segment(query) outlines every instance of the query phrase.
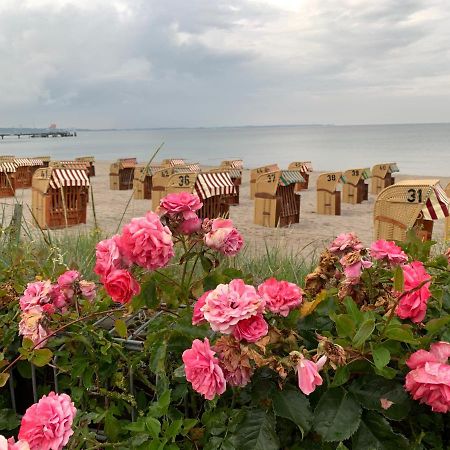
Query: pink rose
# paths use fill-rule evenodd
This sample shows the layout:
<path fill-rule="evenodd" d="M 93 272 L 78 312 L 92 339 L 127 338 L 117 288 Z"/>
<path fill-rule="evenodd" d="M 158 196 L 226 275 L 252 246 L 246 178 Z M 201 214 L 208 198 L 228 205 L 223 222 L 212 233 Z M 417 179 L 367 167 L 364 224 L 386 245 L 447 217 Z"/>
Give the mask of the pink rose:
<path fill-rule="evenodd" d="M 7 440 L 4 436 L 0 435 L 0 450 L 30 450 L 30 447 L 27 441 L 20 440 L 16 443 L 13 437 L 12 437 Z"/>
<path fill-rule="evenodd" d="M 219 365 L 219 361 L 210 347 L 209 341 L 206 337 L 203 342 L 197 339 L 194 340 L 191 349 L 185 350 L 182 355 L 183 362 L 185 366 L 186 379 L 192 384 L 193 389 L 201 394 L 208 400 L 212 400 L 216 395 L 220 395 L 226 391 L 226 383 L 222 369 Z"/>
<path fill-rule="evenodd" d="M 121 252 L 126 260 L 139 266 L 150 270 L 154 270 L 166 266 L 171 258 L 174 256 L 172 235 L 168 227 L 163 226 L 158 215 L 152 212 L 148 212 L 144 217 L 135 218 L 128 224 L 124 226 L 123 231 L 118 243 Z"/>
<path fill-rule="evenodd" d="M 346 264 L 345 259 L 345 255 L 340 261 L 344 268 L 344 274 L 346 278 L 350 283 L 355 284 L 359 282 L 363 269 L 372 267 L 372 262 L 361 259 L 360 260 L 348 265 L 344 265 Z"/>
<path fill-rule="evenodd" d="M 95 298 L 96 294 L 96 284 L 93 282 L 88 281 L 84 280 L 79 281 L 79 286 L 82 296 L 88 300 L 91 301 Z"/>
<path fill-rule="evenodd" d="M 286 318 L 291 310 L 298 307 L 302 301 L 302 291 L 296 284 L 285 281 L 279 281 L 274 278 L 268 279 L 258 287 L 258 293 L 265 301 L 266 307 L 269 311 L 275 314 L 279 314 Z"/>
<path fill-rule="evenodd" d="M 396 309 L 396 315 L 402 319 L 409 318 L 411 321 L 416 323 L 420 322 L 425 318 L 427 307 L 427 302 L 431 295 L 429 288 L 431 281 L 418 288 L 421 284 L 427 280 L 432 280 L 430 276 L 426 271 L 422 263 L 418 261 L 413 261 L 412 263 L 402 266 L 404 278 L 404 291 L 407 292 L 415 289 L 414 291 L 402 296 Z"/>
<path fill-rule="evenodd" d="M 408 257 L 400 247 L 396 245 L 394 241 L 386 241 L 381 239 L 373 243 L 370 248 L 370 254 L 373 259 L 378 260 L 385 260 L 393 265 L 398 265 L 406 263 L 408 261 Z"/>
<path fill-rule="evenodd" d="M 27 287 L 19 301 L 20 307 L 22 311 L 32 308 L 37 305 L 42 305 L 50 301 L 50 296 L 52 289 L 51 281 L 47 280 L 45 281 L 40 281 L 28 283 Z"/>
<path fill-rule="evenodd" d="M 257 314 L 247 319 L 240 320 L 235 327 L 233 331 L 233 335 L 238 341 L 245 340 L 248 342 L 256 342 L 268 334 L 268 325 L 261 314 Z"/>
<path fill-rule="evenodd" d="M 73 420 L 76 414 L 76 408 L 68 395 L 64 394 L 57 394 L 50 392 L 47 397 L 44 395 L 38 402 L 27 409 L 22 419 L 19 435 L 19 439 L 23 439 L 29 443 L 31 450 L 61 450 L 68 442 L 70 437 L 73 433 L 72 426 Z"/>
<path fill-rule="evenodd" d="M 50 293 L 50 302 L 54 307 L 63 311 L 66 311 L 71 299 L 67 297 L 58 284 L 52 285 Z"/>
<path fill-rule="evenodd" d="M 193 326 L 194 325 L 200 325 L 207 322 L 205 321 L 204 315 L 201 309 L 205 304 L 205 300 L 207 296 L 210 292 L 213 292 L 211 290 L 207 291 L 201 296 L 201 298 L 200 296 L 194 305 L 192 321 Z"/>
<path fill-rule="evenodd" d="M 337 236 L 333 242 L 332 242 L 328 248 L 330 252 L 335 253 L 343 252 L 349 250 L 353 251 L 357 250 L 361 250 L 363 247 L 361 242 L 357 236 L 352 232 L 348 233 L 343 233 Z"/>
<path fill-rule="evenodd" d="M 188 218 L 182 221 L 178 228 L 178 231 L 182 234 L 189 235 L 198 232 L 201 228 L 202 224 L 202 220 L 194 213 L 190 213 L 192 214 L 192 216 L 188 215 Z"/>
<path fill-rule="evenodd" d="M 200 209 L 203 205 L 200 199 L 197 195 L 186 192 L 175 193 L 169 194 L 162 199 L 159 205 L 170 214 L 174 214 L 181 213 L 187 211 L 192 211 L 194 212 Z"/>
<path fill-rule="evenodd" d="M 317 362 L 317 363 L 307 359 L 302 355 L 300 355 L 300 359 L 297 366 L 298 384 L 299 388 L 305 395 L 309 395 L 315 390 L 316 386 L 320 386 L 323 382 L 322 378 L 319 374 L 319 372 L 323 367 L 327 359 L 326 356 L 322 356 Z"/>
<path fill-rule="evenodd" d="M 106 277 L 104 284 L 105 290 L 111 297 L 114 302 L 124 304 L 128 303 L 132 298 L 134 296 L 140 294 L 140 285 L 126 269 L 118 269 L 109 273 Z"/>
<path fill-rule="evenodd" d="M 96 247 L 96 263 L 94 268 L 94 272 L 99 275 L 101 280 L 111 271 L 116 269 L 123 268 L 123 264 L 118 245 L 117 244 L 120 236 L 116 235 L 112 237 L 112 238 L 100 241 Z"/>
<path fill-rule="evenodd" d="M 405 381 L 405 389 L 411 393 L 414 400 L 418 400 L 432 407 L 433 412 L 447 413 L 450 409 L 450 366 L 447 361 L 450 355 L 450 344 L 447 342 L 439 342 L 431 345 L 430 351 L 420 350 L 412 354 L 406 363 L 411 370 L 406 376 Z"/>
<path fill-rule="evenodd" d="M 205 244 L 210 248 L 218 251 L 228 256 L 235 256 L 241 249 L 244 242 L 240 233 L 234 228 L 231 220 L 225 219 L 213 219 L 211 227 L 211 231 L 205 234 L 204 239 Z"/>
<path fill-rule="evenodd" d="M 40 306 L 36 306 L 31 308 L 26 311 L 22 312 L 21 319 L 19 326 L 19 334 L 25 338 L 31 339 L 34 345 L 40 344 L 36 348 L 41 348 L 45 346 L 46 342 L 46 338 L 48 334 L 47 330 L 43 327 L 42 322 L 44 318 L 43 310 Z"/>
<path fill-rule="evenodd" d="M 231 334 L 234 328 L 240 320 L 248 319 L 250 317 L 263 312 L 265 304 L 263 300 L 258 294 L 253 286 L 247 285 L 240 279 L 236 279 L 227 284 L 220 284 L 213 291 L 209 292 L 205 299 L 205 305 L 199 309 L 204 313 L 204 318 L 209 322 L 212 329 L 225 334 Z"/>
<path fill-rule="evenodd" d="M 75 288 L 74 284 L 80 279 L 80 272 L 73 270 L 67 271 L 58 278 L 57 283 L 63 293 L 67 299 L 68 303 L 74 296 L 75 292 Z"/>

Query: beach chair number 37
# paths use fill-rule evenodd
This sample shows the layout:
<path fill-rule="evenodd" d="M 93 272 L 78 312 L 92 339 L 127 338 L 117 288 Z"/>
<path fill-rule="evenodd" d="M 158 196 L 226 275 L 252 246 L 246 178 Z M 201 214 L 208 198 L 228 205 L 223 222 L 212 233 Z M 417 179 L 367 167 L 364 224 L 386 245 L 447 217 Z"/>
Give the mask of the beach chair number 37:
<path fill-rule="evenodd" d="M 269 173 L 267 176 L 268 182 L 271 183 L 275 182 L 275 178 L 276 178 L 274 173 Z"/>
<path fill-rule="evenodd" d="M 422 202 L 422 189 L 410 189 L 407 191 L 408 195 L 406 200 L 411 203 L 417 202 L 420 203 Z"/>

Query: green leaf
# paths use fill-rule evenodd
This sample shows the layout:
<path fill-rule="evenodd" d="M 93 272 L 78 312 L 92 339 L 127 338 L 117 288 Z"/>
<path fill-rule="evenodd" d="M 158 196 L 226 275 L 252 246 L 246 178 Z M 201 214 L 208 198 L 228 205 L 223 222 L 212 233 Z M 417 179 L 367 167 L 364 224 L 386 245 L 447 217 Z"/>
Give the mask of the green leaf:
<path fill-rule="evenodd" d="M 383 378 L 373 375 L 366 375 L 357 379 L 350 385 L 349 390 L 364 408 L 380 412 L 391 420 L 402 420 L 408 416 L 412 403 L 402 384 L 396 381 Z M 388 409 L 384 409 L 381 405 L 381 399 L 385 399 L 394 403 Z"/>
<path fill-rule="evenodd" d="M 141 303 L 149 308 L 156 308 L 159 304 L 159 300 L 157 292 L 157 285 L 156 280 L 152 277 L 147 281 L 143 283 L 141 287 L 141 291 L 139 295 L 135 297 L 136 302 L 140 304 Z"/>
<path fill-rule="evenodd" d="M 356 324 L 362 322 L 363 318 L 363 313 L 361 312 L 356 304 L 351 297 L 346 297 L 344 300 L 344 304 L 347 312 L 352 318 Z"/>
<path fill-rule="evenodd" d="M 42 367 L 48 364 L 51 360 L 53 356 L 53 354 L 51 350 L 47 348 L 42 348 L 44 349 L 35 349 L 32 354 L 31 361 L 34 365 L 38 367 Z"/>
<path fill-rule="evenodd" d="M 27 338 L 24 338 L 22 343 L 22 347 L 25 349 L 30 350 L 34 347 L 34 343 L 31 339 Z"/>
<path fill-rule="evenodd" d="M 356 326 L 355 322 L 349 314 L 342 314 L 334 317 L 333 321 L 334 320 L 336 324 L 336 328 L 337 332 L 340 337 L 353 337 L 355 333 Z"/>
<path fill-rule="evenodd" d="M 398 324 L 390 324 L 385 330 L 384 334 L 387 338 L 395 340 L 402 342 L 415 344 L 418 341 L 414 337 L 410 326 L 405 324 L 402 325 Z"/>
<path fill-rule="evenodd" d="M 122 338 L 125 339 L 127 338 L 127 326 L 124 320 L 120 319 L 118 319 L 115 321 L 115 325 L 114 325 L 116 333 Z"/>
<path fill-rule="evenodd" d="M 167 428 L 164 433 L 164 436 L 169 439 L 172 439 L 176 437 L 180 432 L 183 424 L 183 420 L 181 419 L 177 419 L 172 422 Z"/>
<path fill-rule="evenodd" d="M 374 412 L 366 411 L 362 416 L 360 425 L 358 430 L 352 438 L 352 450 L 407 450 L 411 448 L 406 438 L 401 435 L 394 432 L 388 422 L 380 415 Z"/>
<path fill-rule="evenodd" d="M 350 372 L 349 368 L 347 365 L 343 366 L 338 367 L 335 373 L 331 387 L 336 387 L 340 386 L 344 384 L 349 380 L 350 376 Z"/>
<path fill-rule="evenodd" d="M 400 266 L 396 266 L 395 270 L 394 271 L 394 290 L 398 292 L 403 292 L 404 288 L 404 276 L 402 268 Z"/>
<path fill-rule="evenodd" d="M 389 362 L 391 356 L 389 350 L 385 347 L 381 345 L 377 345 L 379 346 L 373 346 L 372 349 L 372 355 L 374 362 L 375 366 L 379 369 L 381 369 L 386 366 Z"/>
<path fill-rule="evenodd" d="M 156 419 L 152 417 L 148 416 L 145 419 L 145 425 L 147 430 L 152 437 L 152 438 L 156 439 L 159 437 L 161 429 L 161 423 Z"/>
<path fill-rule="evenodd" d="M 106 415 L 105 416 L 105 423 L 104 430 L 106 435 L 109 439 L 113 441 L 117 440 L 121 430 L 120 421 L 110 412 L 112 411 L 107 411 Z"/>
<path fill-rule="evenodd" d="M 449 323 L 450 323 L 450 315 L 446 315 L 446 316 L 434 319 L 430 319 L 425 326 L 426 331 L 427 330 L 429 334 L 434 334 L 440 331 L 443 327 Z"/>
<path fill-rule="evenodd" d="M 237 448 L 240 450 L 279 450 L 279 444 L 278 437 L 275 430 L 275 420 L 273 416 L 260 409 L 251 409 L 246 411 L 246 414 L 244 419 L 237 431 L 236 437 L 237 441 Z"/>
<path fill-rule="evenodd" d="M 7 372 L 3 373 L 0 373 L 0 387 L 1 387 L 5 386 L 10 376 L 11 375 Z"/>
<path fill-rule="evenodd" d="M 386 366 L 387 367 L 377 368 L 376 366 L 374 370 L 376 374 L 381 376 L 382 377 L 388 379 L 394 379 L 396 376 L 398 372 L 398 371 L 390 367 Z"/>
<path fill-rule="evenodd" d="M 1 431 L 6 430 L 10 431 L 13 430 L 19 426 L 21 421 L 20 420 L 19 416 L 11 409 L 0 409 L 0 429 Z"/>
<path fill-rule="evenodd" d="M 313 417 L 309 402 L 306 396 L 302 394 L 299 390 L 291 387 L 287 387 L 281 391 L 275 389 L 272 395 L 273 408 L 276 416 L 287 418 L 296 424 L 300 428 L 302 435 L 306 434 L 310 430 L 312 423 L 312 417 Z"/>
<path fill-rule="evenodd" d="M 325 442 L 336 442 L 348 439 L 357 429 L 359 425 L 361 413 L 361 408 L 352 395 L 342 388 L 332 388 L 325 392 L 320 399 L 314 413 L 314 428 L 321 436 Z"/>
<path fill-rule="evenodd" d="M 361 325 L 358 330 L 353 339 L 353 344 L 358 348 L 362 347 L 367 339 L 370 337 L 373 332 L 375 328 L 375 320 L 373 319 L 366 319 Z"/>

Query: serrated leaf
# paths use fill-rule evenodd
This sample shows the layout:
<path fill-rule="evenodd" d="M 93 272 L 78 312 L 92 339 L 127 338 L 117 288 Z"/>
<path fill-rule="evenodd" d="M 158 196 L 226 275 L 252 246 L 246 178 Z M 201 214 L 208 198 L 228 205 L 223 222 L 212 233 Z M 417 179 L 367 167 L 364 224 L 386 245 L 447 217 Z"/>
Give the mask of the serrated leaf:
<path fill-rule="evenodd" d="M 306 396 L 299 392 L 299 390 L 291 387 L 287 387 L 281 391 L 279 390 L 275 390 L 272 395 L 273 408 L 276 416 L 287 418 L 296 424 L 300 428 L 302 435 L 307 434 L 311 427 L 313 415 L 310 406 L 309 401 Z"/>
<path fill-rule="evenodd" d="M 344 300 L 344 304 L 347 312 L 352 318 L 356 324 L 362 322 L 363 318 L 364 317 L 362 312 L 361 312 L 356 304 L 351 297 L 346 297 Z"/>
<path fill-rule="evenodd" d="M 156 287 L 157 285 L 156 281 L 153 277 L 147 281 L 143 283 L 141 287 L 141 291 L 139 295 L 135 297 L 137 303 L 145 305 L 149 308 L 156 308 L 159 304 L 159 300 Z"/>
<path fill-rule="evenodd" d="M 47 348 L 42 348 L 44 349 L 35 349 L 32 354 L 31 361 L 34 365 L 38 367 L 42 367 L 48 364 L 51 360 L 53 356 L 53 354 L 51 350 Z"/>
<path fill-rule="evenodd" d="M 350 376 L 350 371 L 348 366 L 346 365 L 347 366 L 342 366 L 338 367 L 335 373 L 331 387 L 338 387 L 344 384 L 349 380 Z"/>
<path fill-rule="evenodd" d="M 181 419 L 177 419 L 172 422 L 167 428 L 164 433 L 164 436 L 169 439 L 173 439 L 174 438 L 179 434 L 183 424 L 183 420 Z"/>
<path fill-rule="evenodd" d="M 336 324 L 336 329 L 339 337 L 353 337 L 355 333 L 356 325 L 354 321 L 350 315 L 346 314 L 340 314 L 332 318 Z"/>
<path fill-rule="evenodd" d="M 127 338 L 127 326 L 124 320 L 120 319 L 117 319 L 114 325 L 116 333 L 122 338 L 125 339 Z"/>
<path fill-rule="evenodd" d="M 404 274 L 402 269 L 400 266 L 396 266 L 395 270 L 394 271 L 394 290 L 397 292 L 403 292 L 404 288 Z"/>
<path fill-rule="evenodd" d="M 153 439 L 157 439 L 159 436 L 161 429 L 161 423 L 157 419 L 153 417 L 147 416 L 145 419 L 145 426 L 150 435 Z"/>
<path fill-rule="evenodd" d="M 275 418 L 271 415 L 260 409 L 252 409 L 247 411 L 243 421 L 240 425 L 235 436 L 237 441 L 237 447 L 240 450 L 279 450 L 279 444 L 278 437 L 275 430 Z"/>
<path fill-rule="evenodd" d="M 11 431 L 18 427 L 20 424 L 20 419 L 16 412 L 13 411 L 15 410 L 9 409 L 0 409 L 0 430 L 4 431 L 5 430 Z"/>
<path fill-rule="evenodd" d="M 414 344 L 418 342 L 414 337 L 411 328 L 407 325 L 391 324 L 385 330 L 384 334 L 387 338 L 407 343 L 412 343 Z"/>
<path fill-rule="evenodd" d="M 353 396 L 342 388 L 333 388 L 326 391 L 319 400 L 314 413 L 314 422 L 313 427 L 321 436 L 325 442 L 336 442 L 348 439 L 357 429 L 359 425 L 361 414 L 361 408 L 359 404 L 353 397 Z"/>
<path fill-rule="evenodd" d="M 449 323 L 450 323 L 450 315 L 446 315 L 446 316 L 434 319 L 432 319 L 426 323 L 425 328 L 428 332 L 429 334 L 433 334 L 438 332 L 442 328 Z"/>
<path fill-rule="evenodd" d="M 364 408 L 380 412 L 391 420 L 402 420 L 408 416 L 411 406 L 411 399 L 404 389 L 403 385 L 396 381 L 383 378 L 373 375 L 366 375 L 354 380 L 350 386 L 349 390 Z M 381 398 L 394 402 L 388 409 L 384 409 L 381 404 Z"/>
<path fill-rule="evenodd" d="M 367 339 L 370 337 L 373 332 L 375 328 L 375 320 L 373 319 L 366 319 L 361 325 L 355 335 L 353 339 L 353 344 L 358 348 L 362 347 Z"/>
<path fill-rule="evenodd" d="M 373 346 L 372 349 L 372 355 L 374 362 L 375 366 L 379 369 L 381 369 L 385 367 L 389 362 L 391 356 L 389 350 L 385 347 L 381 345 L 377 345 L 379 346 Z"/>
<path fill-rule="evenodd" d="M 358 430 L 352 438 L 352 450 L 408 450 L 410 447 L 407 439 L 403 436 L 394 432 L 388 422 L 380 415 L 374 412 L 366 411 L 362 416 L 360 425 Z"/>

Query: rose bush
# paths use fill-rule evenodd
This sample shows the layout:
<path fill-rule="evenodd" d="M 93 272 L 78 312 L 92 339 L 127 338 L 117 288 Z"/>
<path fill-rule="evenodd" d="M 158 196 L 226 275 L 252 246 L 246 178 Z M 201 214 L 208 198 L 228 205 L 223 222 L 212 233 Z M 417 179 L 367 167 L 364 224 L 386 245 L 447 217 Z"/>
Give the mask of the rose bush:
<path fill-rule="evenodd" d="M 449 444 L 448 412 L 450 408 L 449 350 L 450 346 L 450 277 L 448 255 L 430 255 L 430 247 L 411 235 L 405 244 L 379 240 L 366 248 L 354 233 L 341 234 L 323 251 L 314 270 L 298 282 L 280 277 L 277 268 L 269 277 L 260 279 L 238 269 L 234 257 L 243 246 L 242 237 L 229 219 L 215 218 L 201 220 L 196 216 L 202 202 L 192 194 L 172 194 L 162 201 L 159 210 L 127 223 L 119 234 L 99 242 L 94 249 L 96 282 L 88 273 L 83 277 L 76 266 L 62 264 L 54 257 L 32 274 L 28 269 L 8 270 L 0 281 L 0 297 L 9 299 L 1 319 L 0 381 L 3 386 L 0 414 L 0 448 L 39 448 L 234 449 L 407 449 L 445 449 Z M 30 377 L 44 396 L 36 405 L 30 399 Z M 23 415 L 22 426 L 11 406 L 9 385 L 17 391 L 16 408 Z M 20 273 L 21 283 L 13 282 Z"/>

